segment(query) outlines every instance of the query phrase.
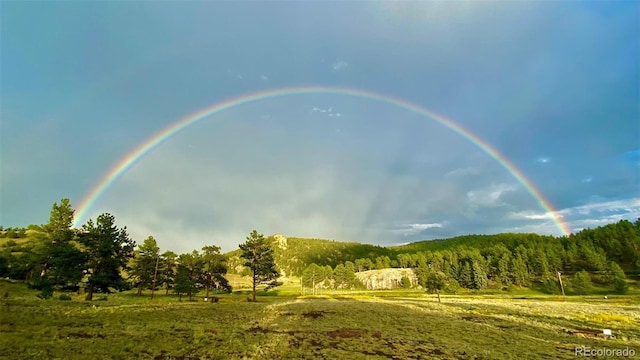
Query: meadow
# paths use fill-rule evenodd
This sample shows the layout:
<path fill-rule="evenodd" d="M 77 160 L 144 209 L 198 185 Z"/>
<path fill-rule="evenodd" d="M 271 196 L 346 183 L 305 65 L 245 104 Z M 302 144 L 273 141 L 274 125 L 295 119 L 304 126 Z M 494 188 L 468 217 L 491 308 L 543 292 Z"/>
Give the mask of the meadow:
<path fill-rule="evenodd" d="M 71 300 L 60 300 L 60 292 L 47 301 L 37 298 L 37 291 L 27 289 L 22 283 L 0 280 L 0 357 L 14 359 L 131 359 L 459 359 L 574 359 L 576 347 L 633 349 L 640 357 L 640 298 L 636 296 L 563 297 L 544 295 L 443 295 L 441 304 L 434 296 L 418 291 L 391 291 L 331 292 L 318 296 L 300 296 L 299 289 L 291 286 L 260 294 L 257 302 L 248 302 L 245 290 L 217 296 L 219 302 L 204 302 L 201 293 L 194 302 L 178 301 L 177 296 L 160 291 L 152 301 L 147 291 L 143 297 L 130 292 L 99 295 L 91 302 L 83 301 L 83 294 L 70 294 Z M 614 338 L 606 338 L 601 334 L 604 328 L 612 330 Z"/>

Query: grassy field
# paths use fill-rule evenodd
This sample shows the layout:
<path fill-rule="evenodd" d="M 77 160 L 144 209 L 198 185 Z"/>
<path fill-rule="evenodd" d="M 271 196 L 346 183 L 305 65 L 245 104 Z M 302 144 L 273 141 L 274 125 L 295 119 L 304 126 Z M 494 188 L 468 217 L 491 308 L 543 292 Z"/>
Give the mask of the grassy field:
<path fill-rule="evenodd" d="M 248 302 L 246 291 L 221 296 L 218 303 L 203 302 L 200 295 L 197 302 L 178 302 L 176 295 L 164 295 L 163 291 L 153 300 L 130 293 L 98 295 L 93 302 L 82 301 L 81 295 L 73 295 L 71 302 L 55 299 L 42 300 L 21 284 L 0 281 L 0 357 L 15 359 L 138 359 L 444 359 L 574 359 L 576 346 L 615 349 L 631 348 L 640 358 L 640 300 L 637 296 L 617 297 L 571 297 L 486 295 L 482 296 L 443 296 L 440 304 L 431 296 L 415 291 L 394 291 L 326 294 L 314 297 L 298 296 L 294 287 L 281 289 L 277 296 L 260 296 L 257 303 Z M 599 335 L 604 328 L 611 329 L 616 338 L 606 339 Z"/>

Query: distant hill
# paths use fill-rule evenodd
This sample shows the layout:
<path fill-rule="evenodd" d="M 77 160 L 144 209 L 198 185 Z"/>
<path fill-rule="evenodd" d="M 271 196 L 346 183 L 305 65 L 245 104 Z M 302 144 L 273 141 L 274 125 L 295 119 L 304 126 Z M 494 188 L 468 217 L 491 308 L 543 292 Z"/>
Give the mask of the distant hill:
<path fill-rule="evenodd" d="M 508 255 L 505 261 L 519 254 L 523 261 L 529 262 L 530 271 L 544 272 L 548 266 L 570 272 L 582 269 L 598 272 L 605 271 L 608 261 L 616 261 L 630 274 L 640 270 L 640 220 L 634 223 L 624 220 L 593 229 L 587 229 L 567 237 L 558 237 L 528 233 L 503 233 L 491 235 L 467 235 L 444 239 L 419 241 L 403 245 L 385 247 L 377 245 L 321 239 L 313 239 L 292 237 L 288 238 L 278 234 L 267 237 L 272 241 L 275 251 L 276 266 L 287 276 L 300 276 L 303 270 L 312 263 L 333 268 L 339 263 L 354 262 L 360 272 L 357 259 L 369 261 L 364 270 L 406 266 L 402 264 L 403 258 L 415 265 L 417 259 L 416 254 L 440 253 L 456 253 L 465 262 L 477 254 L 484 257 L 487 264 L 494 262 L 506 251 Z M 243 269 L 239 249 L 228 253 L 230 273 L 241 273 Z M 554 266 L 547 265 L 547 257 Z M 536 264 L 537 259 L 542 259 L 542 264 Z"/>
<path fill-rule="evenodd" d="M 382 256 L 395 257 L 395 252 L 387 248 L 381 246 L 354 242 L 344 242 L 332 240 L 320 239 L 309 239 L 292 237 L 288 238 L 278 234 L 267 237 L 272 241 L 274 248 L 276 266 L 288 276 L 300 276 L 302 272 L 309 264 L 314 263 L 324 266 L 328 265 L 333 268 L 338 264 L 348 261 L 354 262 L 358 259 L 365 258 L 374 259 Z M 239 250 L 235 250 L 225 254 L 229 257 L 229 271 L 238 273 L 242 271 L 242 263 Z"/>
<path fill-rule="evenodd" d="M 393 251 L 397 254 L 402 253 L 413 253 L 431 251 L 431 252 L 438 251 L 449 250 L 463 246 L 481 249 L 491 247 L 500 244 L 504 245 L 508 248 L 514 248 L 521 244 L 526 244 L 536 243 L 542 241 L 552 241 L 558 239 L 552 236 L 546 236 L 533 233 L 502 233 L 490 235 L 479 235 L 473 234 L 460 236 L 444 239 L 428 240 L 418 241 L 403 245 L 389 247 L 389 250 Z"/>
<path fill-rule="evenodd" d="M 455 237 L 447 239 L 425 240 L 403 245 L 386 247 L 370 244 L 322 239 L 287 237 L 279 234 L 268 236 L 274 247 L 276 266 L 288 276 L 299 276 L 306 267 L 313 263 L 323 266 L 329 266 L 333 268 L 338 264 L 349 261 L 355 263 L 357 259 L 370 259 L 375 265 L 375 260 L 379 257 L 387 257 L 394 262 L 399 254 L 413 254 L 421 252 L 431 252 L 447 250 L 463 247 L 468 247 L 480 249 L 498 244 L 502 244 L 509 248 L 514 248 L 521 244 L 532 244 L 557 239 L 551 236 L 544 236 L 535 234 L 505 233 L 492 235 L 468 235 Z M 226 253 L 229 258 L 230 272 L 239 274 L 242 270 L 242 262 L 239 249 Z"/>

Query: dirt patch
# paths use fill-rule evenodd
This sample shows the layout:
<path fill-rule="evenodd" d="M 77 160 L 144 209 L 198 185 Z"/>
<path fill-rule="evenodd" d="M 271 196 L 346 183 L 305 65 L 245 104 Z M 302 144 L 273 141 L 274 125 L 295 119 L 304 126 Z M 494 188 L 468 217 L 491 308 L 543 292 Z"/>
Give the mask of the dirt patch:
<path fill-rule="evenodd" d="M 335 338 L 337 337 L 344 338 L 350 338 L 361 337 L 362 335 L 361 331 L 356 329 L 338 329 L 340 330 L 331 331 L 326 334 L 331 338 Z"/>
<path fill-rule="evenodd" d="M 98 333 L 99 334 L 91 334 L 84 332 L 78 332 L 74 333 L 69 333 L 67 334 L 67 338 L 99 338 L 103 339 L 107 336 L 106 335 Z"/>
<path fill-rule="evenodd" d="M 255 334 L 260 332 L 261 333 L 265 334 L 271 331 L 269 329 L 258 326 L 255 326 L 248 329 L 247 328 L 247 332 L 249 332 Z"/>
<path fill-rule="evenodd" d="M 206 329 L 204 330 L 205 334 L 207 334 L 211 336 L 215 336 L 217 334 L 217 330 L 213 329 Z"/>
<path fill-rule="evenodd" d="M 317 319 L 317 318 L 326 316 L 325 315 L 325 314 L 329 314 L 331 312 L 323 311 L 311 311 L 302 314 L 302 317 L 307 318 Z"/>

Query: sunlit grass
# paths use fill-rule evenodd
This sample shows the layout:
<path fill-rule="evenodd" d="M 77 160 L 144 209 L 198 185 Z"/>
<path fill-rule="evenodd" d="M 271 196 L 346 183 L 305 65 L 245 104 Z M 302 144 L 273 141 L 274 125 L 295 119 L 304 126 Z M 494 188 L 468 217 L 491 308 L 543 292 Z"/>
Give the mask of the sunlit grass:
<path fill-rule="evenodd" d="M 0 349 L 11 358 L 118 359 L 141 358 L 262 359 L 337 358 L 358 359 L 476 358 L 495 359 L 545 358 L 574 358 L 575 346 L 640 349 L 640 310 L 637 299 L 630 297 L 614 297 L 606 300 L 593 297 L 563 297 L 537 296 L 532 299 L 523 299 L 519 296 L 442 295 L 440 303 L 434 296 L 414 291 L 360 292 L 336 291 L 314 296 L 302 296 L 292 288 L 263 293 L 256 302 L 247 302 L 247 292 L 215 295 L 220 299 L 217 303 L 204 302 L 201 292 L 195 302 L 179 301 L 175 295 L 157 291 L 154 301 L 147 292 L 141 297 L 132 292 L 95 296 L 106 300 L 83 301 L 83 294 L 71 294 L 72 301 L 57 300 L 57 292 L 51 300 L 40 300 L 22 284 L 0 282 L 0 296 L 7 291 L 9 297 L 1 299 L 0 334 Z M 594 337 L 605 328 L 612 329 L 616 339 Z"/>

